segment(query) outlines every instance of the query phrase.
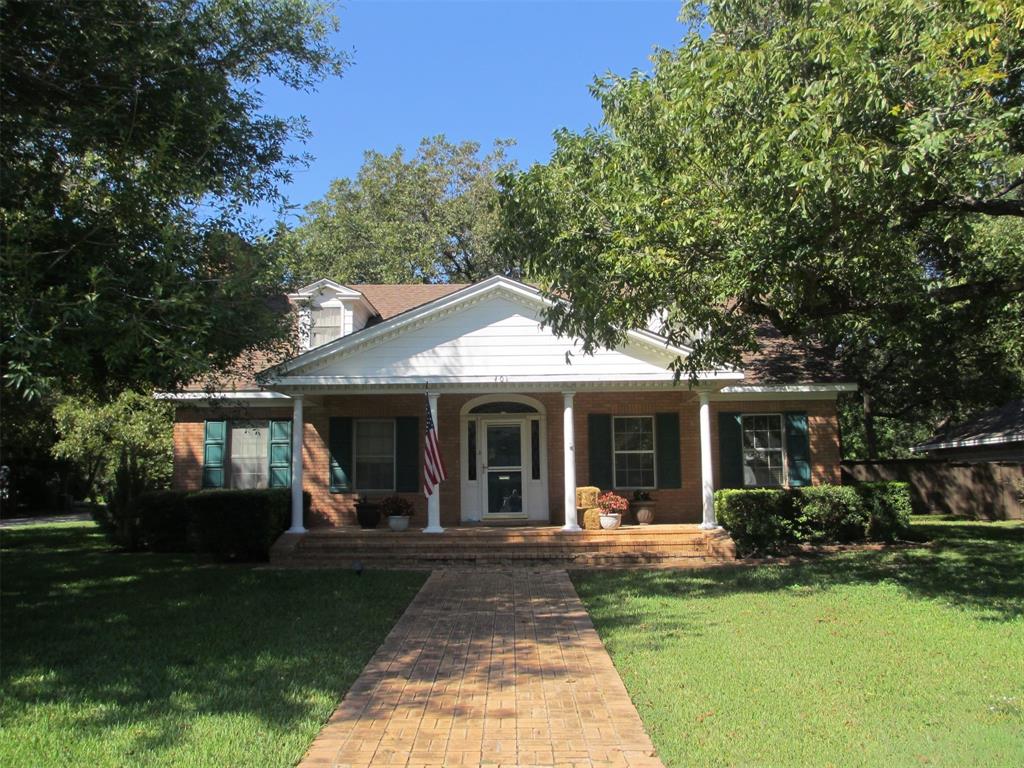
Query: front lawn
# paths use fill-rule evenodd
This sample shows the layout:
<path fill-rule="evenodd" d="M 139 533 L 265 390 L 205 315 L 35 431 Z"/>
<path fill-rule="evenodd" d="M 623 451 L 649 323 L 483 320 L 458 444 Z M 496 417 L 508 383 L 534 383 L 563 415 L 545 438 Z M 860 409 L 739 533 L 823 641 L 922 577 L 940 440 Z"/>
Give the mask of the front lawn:
<path fill-rule="evenodd" d="M 121 553 L 111 549 L 91 523 L 29 527 L 2 531 L 2 625 L 0 631 L 0 766 L 290 766 L 300 758 L 327 717 L 425 580 L 424 573 L 285 571 L 204 564 L 192 556 Z"/>
<path fill-rule="evenodd" d="M 739 567 L 686 572 L 595 572 L 574 574 L 573 579 L 666 765 L 1024 766 L 1024 524 L 945 522 L 932 518 L 915 520 L 914 529 L 935 541 L 929 548 L 838 554 L 787 566 Z"/>

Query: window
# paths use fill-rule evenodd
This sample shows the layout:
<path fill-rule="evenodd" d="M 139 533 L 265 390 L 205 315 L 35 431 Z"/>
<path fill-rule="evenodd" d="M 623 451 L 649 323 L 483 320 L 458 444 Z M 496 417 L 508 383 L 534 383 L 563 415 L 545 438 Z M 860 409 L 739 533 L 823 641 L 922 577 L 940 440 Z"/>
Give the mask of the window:
<path fill-rule="evenodd" d="M 780 486 L 784 484 L 785 476 L 785 463 L 783 447 L 783 427 L 781 414 L 742 415 L 743 476 L 744 486 Z"/>
<path fill-rule="evenodd" d="M 395 423 L 394 419 L 382 420 L 363 419 L 354 421 L 354 488 L 359 491 L 391 491 L 395 489 Z"/>
<path fill-rule="evenodd" d="M 232 421 L 230 429 L 230 487 L 240 489 L 267 488 L 269 484 L 269 422 L 265 420 L 259 421 Z"/>
<path fill-rule="evenodd" d="M 650 416 L 633 416 L 629 417 L 613 417 L 613 444 L 614 484 L 616 488 L 652 488 L 656 487 L 655 461 L 654 417 Z"/>
<path fill-rule="evenodd" d="M 203 452 L 203 488 L 228 487 L 242 489 L 288 487 L 291 481 L 291 420 L 248 420 L 232 421 L 217 419 L 205 421 Z"/>
<path fill-rule="evenodd" d="M 311 347 L 316 347 L 338 338 L 342 335 L 343 325 L 343 307 L 321 307 L 311 310 Z"/>

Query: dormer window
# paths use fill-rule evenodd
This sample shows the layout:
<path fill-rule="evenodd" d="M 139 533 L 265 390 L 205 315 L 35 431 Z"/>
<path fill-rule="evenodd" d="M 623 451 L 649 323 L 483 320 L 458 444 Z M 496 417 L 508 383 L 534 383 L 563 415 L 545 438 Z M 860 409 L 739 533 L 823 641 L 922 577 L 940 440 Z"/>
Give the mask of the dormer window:
<path fill-rule="evenodd" d="M 342 336 L 344 332 L 344 309 L 340 306 L 323 306 L 311 309 L 311 337 L 310 341 L 311 347 L 316 347 L 329 342 Z"/>
<path fill-rule="evenodd" d="M 304 350 L 321 346 L 363 328 L 369 319 L 377 314 L 376 309 L 358 290 L 324 279 L 304 287 L 297 292 L 289 295 L 289 299 L 298 309 L 298 332 L 300 343 Z"/>

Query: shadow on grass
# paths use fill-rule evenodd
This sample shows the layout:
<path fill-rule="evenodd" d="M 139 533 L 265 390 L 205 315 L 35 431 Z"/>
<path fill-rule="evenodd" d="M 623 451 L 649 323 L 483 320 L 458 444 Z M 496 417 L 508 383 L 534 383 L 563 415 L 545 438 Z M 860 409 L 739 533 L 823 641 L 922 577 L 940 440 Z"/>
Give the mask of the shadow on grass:
<path fill-rule="evenodd" d="M 1024 523 L 938 522 L 915 522 L 914 533 L 930 542 L 928 546 L 869 551 L 851 551 L 840 554 L 813 557 L 790 564 L 755 566 L 729 566 L 698 571 L 577 572 L 572 575 L 579 594 L 593 614 L 600 615 L 602 627 L 631 626 L 654 620 L 652 616 L 625 612 L 626 596 L 662 597 L 684 595 L 691 600 L 785 591 L 788 596 L 811 595 L 839 586 L 887 582 L 900 586 L 911 598 L 935 600 L 976 612 L 985 621 L 1010 622 L 1024 615 Z M 653 633 L 687 634 L 687 628 L 674 621 L 663 626 L 647 626 Z"/>
<path fill-rule="evenodd" d="M 169 748 L 183 738 L 196 715 L 252 715 L 269 730 L 287 732 L 320 716 L 324 700 L 338 701 L 425 580 L 424 574 L 278 571 L 206 564 L 191 556 L 124 553 L 113 550 L 89 523 L 80 526 L 5 530 L 2 535 L 2 630 L 3 666 L 0 675 L 0 711 L 6 724 L 40 707 L 70 708 L 75 727 L 102 736 L 108 728 L 130 722 L 144 723 L 133 747 L 140 750 Z"/>

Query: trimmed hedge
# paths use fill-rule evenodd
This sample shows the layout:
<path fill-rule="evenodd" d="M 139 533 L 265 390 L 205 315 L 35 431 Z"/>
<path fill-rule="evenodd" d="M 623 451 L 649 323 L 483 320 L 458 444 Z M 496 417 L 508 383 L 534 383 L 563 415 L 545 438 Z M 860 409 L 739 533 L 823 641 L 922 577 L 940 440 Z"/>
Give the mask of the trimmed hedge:
<path fill-rule="evenodd" d="M 199 550 L 213 554 L 217 559 L 233 561 L 266 561 L 269 557 L 270 546 L 289 526 L 291 492 L 289 488 L 247 490 L 229 489 L 209 489 L 190 494 L 186 502 Z M 309 511 L 310 495 L 304 492 L 304 508 Z"/>
<path fill-rule="evenodd" d="M 189 538 L 189 516 L 186 506 L 187 491 L 162 490 L 143 493 L 133 501 L 133 513 L 134 523 L 137 529 L 137 539 L 141 548 L 159 552 L 183 552 L 193 550 Z"/>
<path fill-rule="evenodd" d="M 912 510 L 912 497 L 909 483 L 893 481 L 864 483 L 853 486 L 862 498 L 868 515 L 867 530 L 867 539 L 875 541 L 893 541 L 905 535 L 909 529 Z"/>
<path fill-rule="evenodd" d="M 795 488 L 795 503 L 798 510 L 798 519 L 804 540 L 819 543 L 847 543 L 865 540 L 868 517 L 863 500 L 854 488 L 848 486 L 820 485 Z"/>
<path fill-rule="evenodd" d="M 716 492 L 714 499 L 716 516 L 719 523 L 727 529 L 735 542 L 739 553 L 744 555 L 777 551 L 800 541 L 800 531 L 796 519 L 792 495 L 784 489 L 724 489 Z"/>
<path fill-rule="evenodd" d="M 802 542 L 829 543 L 846 543 L 864 541 L 892 541 L 901 537 L 909 527 L 911 504 L 909 486 L 905 483 L 884 482 L 850 486 L 821 485 L 786 489 L 723 489 L 715 493 L 716 516 L 735 541 L 739 555 L 783 552 Z"/>

